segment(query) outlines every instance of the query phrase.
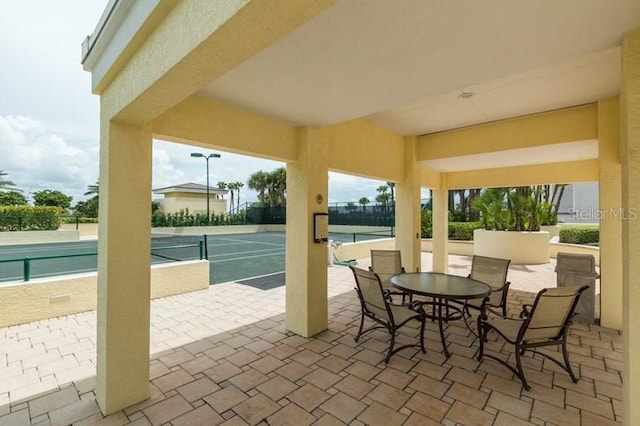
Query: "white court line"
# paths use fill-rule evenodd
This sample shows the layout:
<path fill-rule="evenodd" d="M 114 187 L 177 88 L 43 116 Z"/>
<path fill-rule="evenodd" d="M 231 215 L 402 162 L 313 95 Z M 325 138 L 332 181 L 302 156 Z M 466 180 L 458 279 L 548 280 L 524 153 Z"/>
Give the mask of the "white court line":
<path fill-rule="evenodd" d="M 255 258 L 272 256 L 281 255 L 285 253 L 284 251 L 277 253 L 265 254 L 253 256 L 235 257 L 235 258 L 210 261 L 212 263 L 220 263 L 233 261 L 240 260 L 250 259 Z"/>
<path fill-rule="evenodd" d="M 236 243 L 253 244 L 273 245 L 275 246 L 284 247 L 285 245 L 286 244 L 278 243 L 274 243 L 255 241 L 240 240 L 229 238 L 216 238 L 217 241 L 221 240 L 228 241 Z M 209 245 L 213 246 L 217 246 L 232 245 L 230 244 L 215 244 L 215 240 L 214 239 L 214 243 Z"/>
<path fill-rule="evenodd" d="M 252 253 L 267 252 L 277 250 L 282 250 L 279 248 L 271 248 L 269 249 L 254 250 L 248 251 L 238 252 L 226 253 L 211 255 L 208 257 L 210 258 L 225 257 L 239 255 Z"/>

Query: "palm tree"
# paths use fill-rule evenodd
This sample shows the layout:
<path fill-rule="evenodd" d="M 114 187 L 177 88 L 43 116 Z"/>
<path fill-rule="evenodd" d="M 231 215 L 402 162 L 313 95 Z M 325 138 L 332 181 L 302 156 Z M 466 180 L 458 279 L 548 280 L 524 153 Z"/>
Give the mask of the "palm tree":
<path fill-rule="evenodd" d="M 359 203 L 362 207 L 363 214 L 365 211 L 366 213 L 366 205 L 370 203 L 370 201 L 367 197 L 363 197 L 359 199 Z"/>
<path fill-rule="evenodd" d="M 395 183 L 393 182 L 386 182 L 386 185 L 389 187 L 390 191 L 391 203 L 394 204 L 395 202 L 395 190 L 394 192 L 395 187 Z"/>
<path fill-rule="evenodd" d="M 377 188 L 377 190 L 379 194 L 375 199 L 379 204 L 383 213 L 387 213 L 387 205 L 389 201 L 390 197 L 388 193 L 387 192 L 389 188 L 387 185 L 382 185 Z"/>
<path fill-rule="evenodd" d="M 261 170 L 260 171 L 254 172 L 249 178 L 247 185 L 249 189 L 255 190 L 258 194 L 258 200 L 263 204 L 261 205 L 266 205 L 266 192 L 268 188 L 268 174 Z"/>
<path fill-rule="evenodd" d="M 21 190 L 14 189 L 15 185 L 12 181 L 8 180 L 7 181 L 4 177 L 8 175 L 8 173 L 2 170 L 0 170 L 0 191 L 9 190 L 16 190 L 21 192 Z"/>
<path fill-rule="evenodd" d="M 278 205 L 286 206 L 286 167 L 280 167 L 272 172 L 270 175 L 271 177 L 272 190 L 275 196 L 274 203 Z"/>
<path fill-rule="evenodd" d="M 89 195 L 93 195 L 98 196 L 99 194 L 99 180 L 97 180 L 95 185 L 88 185 L 88 189 L 87 192 L 84 193 L 85 196 Z"/>
<path fill-rule="evenodd" d="M 240 190 L 243 186 L 244 188 L 244 183 L 239 181 L 233 182 L 233 183 L 237 192 L 236 202 L 237 204 L 236 213 L 239 212 L 240 202 Z"/>
<path fill-rule="evenodd" d="M 230 200 L 229 213 L 233 215 L 234 205 L 235 207 L 234 200 L 234 193 L 237 188 L 236 187 L 236 183 L 234 182 L 230 182 L 227 184 L 225 184 L 227 189 L 230 191 Z"/>
<path fill-rule="evenodd" d="M 223 181 L 219 181 L 217 184 L 217 188 L 224 190 L 229 188 L 227 183 Z M 221 198 L 224 199 L 224 194 L 221 194 Z"/>

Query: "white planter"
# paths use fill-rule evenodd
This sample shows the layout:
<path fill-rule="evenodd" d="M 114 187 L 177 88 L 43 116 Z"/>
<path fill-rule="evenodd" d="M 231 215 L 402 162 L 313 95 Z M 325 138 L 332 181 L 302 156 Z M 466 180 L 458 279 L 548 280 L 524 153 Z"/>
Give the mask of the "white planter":
<path fill-rule="evenodd" d="M 504 231 L 491 231 L 476 229 L 474 232 L 474 254 L 491 257 L 510 259 L 512 264 L 538 264 L 549 263 L 550 252 L 549 233 L 544 231 L 534 232 Z"/>

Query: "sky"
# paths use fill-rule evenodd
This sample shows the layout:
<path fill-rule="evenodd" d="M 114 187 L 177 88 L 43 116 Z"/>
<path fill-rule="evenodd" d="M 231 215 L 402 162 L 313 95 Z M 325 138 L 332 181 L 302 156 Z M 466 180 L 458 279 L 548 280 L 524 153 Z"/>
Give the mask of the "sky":
<path fill-rule="evenodd" d="M 0 17 L 0 128 L 0 169 L 8 174 L 5 179 L 12 181 L 31 202 L 33 192 L 46 189 L 57 190 L 73 197 L 71 205 L 88 198 L 84 194 L 99 178 L 99 98 L 91 93 L 90 73 L 84 71 L 80 62 L 81 44 L 87 35 L 92 34 L 108 0 L 4 0 Z M 217 182 L 245 182 L 245 187 L 240 191 L 241 203 L 257 200 L 255 192 L 247 189 L 246 182 L 251 174 L 259 170 L 270 171 L 285 165 L 283 163 L 161 141 L 154 141 L 152 189 L 192 182 L 206 184 L 206 164 L 203 159 L 190 157 L 190 152 L 221 153 L 221 159 L 210 159 L 210 183 L 213 187 Z M 328 202 L 355 201 L 365 196 L 374 201 L 379 186 L 385 182 L 330 172 Z"/>

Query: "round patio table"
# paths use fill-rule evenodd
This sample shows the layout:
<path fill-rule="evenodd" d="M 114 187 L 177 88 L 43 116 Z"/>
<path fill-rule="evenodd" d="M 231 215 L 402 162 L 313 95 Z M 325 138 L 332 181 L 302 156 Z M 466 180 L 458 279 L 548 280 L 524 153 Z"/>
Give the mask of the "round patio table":
<path fill-rule="evenodd" d="M 415 295 L 419 295 L 433 298 L 435 302 L 424 302 L 424 304 L 433 304 L 434 308 L 434 313 L 432 317 L 438 321 L 439 330 L 444 353 L 448 358 L 450 355 L 447 346 L 442 323 L 453 319 L 449 314 L 450 307 L 447 302 L 450 300 L 463 300 L 485 298 L 489 296 L 491 292 L 491 288 L 486 284 L 476 280 L 467 277 L 434 272 L 416 272 L 414 273 L 405 273 L 394 275 L 389 279 L 392 285 L 404 291 Z M 443 306 L 445 309 L 445 315 L 443 315 Z"/>

